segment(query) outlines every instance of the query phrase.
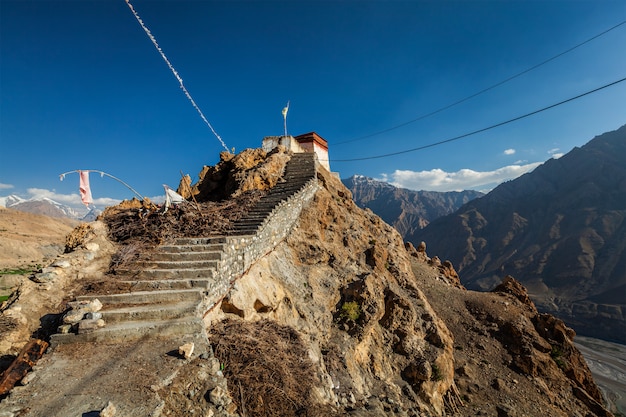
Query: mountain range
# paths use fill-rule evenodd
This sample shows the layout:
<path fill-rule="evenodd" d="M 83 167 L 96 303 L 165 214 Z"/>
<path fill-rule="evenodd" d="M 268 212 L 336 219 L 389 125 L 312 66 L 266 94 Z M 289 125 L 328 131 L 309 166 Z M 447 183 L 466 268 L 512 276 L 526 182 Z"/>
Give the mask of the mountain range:
<path fill-rule="evenodd" d="M 46 197 L 29 199 L 25 199 L 15 195 L 10 195 L 5 197 L 0 197 L 0 206 L 7 208 L 35 214 L 58 218 L 67 218 L 85 221 L 91 221 L 95 219 L 100 212 L 94 208 L 88 211 L 80 210 L 75 209 L 69 206 L 55 201 Z"/>
<path fill-rule="evenodd" d="M 454 213 L 435 220 L 413 237 L 406 237 L 414 243 L 425 241 L 430 252 L 450 260 L 457 268 L 464 285 L 471 289 L 490 290 L 506 275 L 512 275 L 524 284 L 540 310 L 551 313 L 563 319 L 579 333 L 626 344 L 626 125 L 616 130 L 596 137 L 585 145 L 574 149 L 559 159 L 551 159 L 531 172 L 499 186 L 483 197 L 470 201 Z"/>
<path fill-rule="evenodd" d="M 396 187 L 391 184 L 360 175 L 356 175 L 346 179 L 342 179 L 343 184 L 350 190 L 357 205 L 362 208 L 368 208 L 378 215 L 387 223 L 393 226 L 408 241 L 415 241 L 417 233 L 435 219 L 452 213 L 469 201 L 484 195 L 480 192 L 471 190 L 456 192 L 415 191 Z"/>

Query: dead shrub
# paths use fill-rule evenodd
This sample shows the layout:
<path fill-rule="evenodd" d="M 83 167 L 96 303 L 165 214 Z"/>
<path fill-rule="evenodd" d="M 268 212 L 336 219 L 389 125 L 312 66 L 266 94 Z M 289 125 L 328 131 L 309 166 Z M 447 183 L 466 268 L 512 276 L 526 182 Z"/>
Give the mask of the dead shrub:
<path fill-rule="evenodd" d="M 87 223 L 82 223 L 75 228 L 66 236 L 65 243 L 65 253 L 71 252 L 82 245 L 85 241 L 91 231 L 91 226 Z"/>
<path fill-rule="evenodd" d="M 252 323 L 238 320 L 227 319 L 215 325 L 211 328 L 210 340 L 216 356 L 222 364 L 232 397 L 242 415 L 275 417 L 282 416 L 301 416 L 310 415 L 309 411 L 315 408 L 308 396 L 317 379 L 313 364 L 299 335 L 293 328 L 265 320 Z"/>
<path fill-rule="evenodd" d="M 249 191 L 235 198 L 218 202 L 205 202 L 197 204 L 190 202 L 180 205 L 165 212 L 140 208 L 113 210 L 103 216 L 103 221 L 108 225 L 110 238 L 114 241 L 122 244 L 157 245 L 168 239 L 183 237 L 198 237 L 225 234 L 232 228 L 233 222 L 245 215 L 264 193 L 260 191 Z"/>
<path fill-rule="evenodd" d="M 138 243 L 131 243 L 126 245 L 122 245 L 115 254 L 112 255 L 111 260 L 109 267 L 109 270 L 114 272 L 118 267 L 122 267 L 130 264 L 138 259 L 142 253 L 149 249 L 150 247 L 144 244 Z"/>
<path fill-rule="evenodd" d="M 244 193 L 229 200 L 217 202 L 205 202 L 197 204 L 189 202 L 170 209 L 164 213 L 155 206 L 153 209 L 129 204 L 127 209 L 123 203 L 107 211 L 100 217 L 107 225 L 109 232 L 109 238 L 113 241 L 121 244 L 118 252 L 113 256 L 110 271 L 128 266 L 144 252 L 169 240 L 187 237 L 203 237 L 228 234 L 232 228 L 235 221 L 245 216 L 252 207 L 265 193 L 257 190 Z"/>

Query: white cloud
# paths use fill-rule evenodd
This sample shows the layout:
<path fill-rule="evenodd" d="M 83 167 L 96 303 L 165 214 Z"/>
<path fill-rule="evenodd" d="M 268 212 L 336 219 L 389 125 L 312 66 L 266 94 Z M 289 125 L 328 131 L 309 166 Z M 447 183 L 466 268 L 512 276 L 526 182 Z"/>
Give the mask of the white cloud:
<path fill-rule="evenodd" d="M 14 188 L 14 186 L 10 184 L 8 184 L 0 183 L 0 190 L 10 189 Z"/>
<path fill-rule="evenodd" d="M 558 159 L 564 155 L 564 153 L 562 152 L 558 152 L 561 150 L 558 148 L 554 148 L 546 152 L 551 155 L 552 158 L 557 159 Z"/>
<path fill-rule="evenodd" d="M 504 153 L 506 155 L 512 155 L 516 153 L 516 150 L 511 148 L 504 150 L 503 154 Z"/>
<path fill-rule="evenodd" d="M 476 171 L 469 169 L 464 169 L 454 172 L 449 172 L 439 169 L 435 169 L 428 171 L 397 170 L 390 174 L 382 174 L 382 178 L 379 180 L 388 182 L 397 187 L 405 188 L 415 190 L 442 191 L 481 190 L 492 188 L 505 181 L 514 179 L 532 170 L 541 164 L 541 162 L 537 162 L 523 165 L 513 165 L 507 166 L 491 171 Z"/>
<path fill-rule="evenodd" d="M 60 194 L 50 190 L 37 188 L 27 188 L 28 198 L 48 198 L 63 204 L 73 207 L 84 207 L 81 201 L 79 194 L 75 193 L 69 194 Z M 105 197 L 103 198 L 98 198 L 94 199 L 94 205 L 97 207 L 105 207 L 119 204 L 121 200 Z"/>
<path fill-rule="evenodd" d="M 165 194 L 157 196 L 149 197 L 150 201 L 155 204 L 161 204 L 165 202 Z"/>

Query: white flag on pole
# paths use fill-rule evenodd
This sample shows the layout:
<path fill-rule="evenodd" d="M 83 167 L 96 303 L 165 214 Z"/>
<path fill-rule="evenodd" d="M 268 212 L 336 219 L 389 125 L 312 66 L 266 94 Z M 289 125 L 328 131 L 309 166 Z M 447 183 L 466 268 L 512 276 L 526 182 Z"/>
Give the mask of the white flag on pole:
<path fill-rule="evenodd" d="M 290 101 L 288 101 L 287 105 L 283 108 L 282 113 L 284 120 L 284 135 L 286 138 L 287 134 L 287 130 L 286 119 L 289 108 Z"/>

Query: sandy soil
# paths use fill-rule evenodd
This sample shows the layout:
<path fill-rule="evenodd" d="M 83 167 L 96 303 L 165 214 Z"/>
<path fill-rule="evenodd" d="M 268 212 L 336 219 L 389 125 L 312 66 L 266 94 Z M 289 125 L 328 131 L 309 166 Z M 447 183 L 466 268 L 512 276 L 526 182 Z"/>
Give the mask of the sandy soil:
<path fill-rule="evenodd" d="M 27 213 L 0 207 L 0 270 L 11 268 L 45 264 L 49 260 L 54 259 L 58 254 L 63 252 L 65 241 L 65 237 L 79 222 L 74 220 L 55 218 Z"/>

